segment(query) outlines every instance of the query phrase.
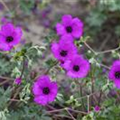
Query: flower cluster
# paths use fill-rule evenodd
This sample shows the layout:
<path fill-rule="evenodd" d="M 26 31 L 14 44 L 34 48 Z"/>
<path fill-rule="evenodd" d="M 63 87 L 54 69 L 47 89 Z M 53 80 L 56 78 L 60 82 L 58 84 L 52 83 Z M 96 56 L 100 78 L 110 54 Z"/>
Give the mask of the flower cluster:
<path fill-rule="evenodd" d="M 75 40 L 79 38 L 80 39 L 83 33 L 83 24 L 81 20 L 77 18 L 74 18 L 70 15 L 65 15 L 62 17 L 62 21 L 61 23 L 57 23 L 56 27 L 56 31 L 59 36 L 59 41 L 57 42 L 53 42 L 51 45 L 51 50 L 54 56 L 60 63 L 61 67 L 65 70 L 67 75 L 72 78 L 83 78 L 87 76 L 89 71 L 90 71 L 90 65 L 89 61 L 83 58 L 83 55 L 80 55 L 78 51 L 77 47 L 74 43 L 74 39 Z M 54 101 L 57 95 L 58 91 L 58 89 L 57 82 L 52 82 L 48 75 L 42 75 L 41 77 L 40 75 L 34 83 L 32 89 L 32 91 L 34 95 L 34 101 L 38 104 L 43 105 L 43 106 L 49 103 Z M 9 51 L 20 42 L 22 36 L 22 32 L 21 28 L 17 27 L 13 27 L 15 26 L 11 23 L 6 23 L 1 27 L 0 34 L 0 49 L 4 51 Z M 115 83 L 116 87 L 120 89 L 120 60 L 118 60 L 114 62 L 110 70 L 109 75 L 109 79 L 113 81 Z M 15 84 L 19 85 L 22 83 L 22 79 L 23 78 L 19 77 L 14 80 Z M 95 110 L 96 112 L 100 111 L 100 107 L 96 105 Z"/>
<path fill-rule="evenodd" d="M 62 21 L 61 23 L 57 23 L 56 28 L 57 33 L 60 37 L 60 39 L 58 43 L 52 43 L 51 48 L 51 50 L 55 58 L 61 62 L 61 66 L 67 71 L 67 75 L 73 78 L 84 78 L 88 74 L 90 67 L 90 65 L 88 61 L 84 59 L 81 55 L 78 54 L 77 48 L 74 44 L 74 40 L 81 37 L 83 33 L 83 24 L 81 20 L 77 18 L 72 18 L 72 16 L 70 15 L 65 15 L 62 17 Z"/>
<path fill-rule="evenodd" d="M 57 34 L 60 35 L 60 39 L 59 42 L 55 42 L 51 44 L 51 50 L 55 58 L 60 61 L 62 67 L 67 71 L 67 75 L 73 78 L 81 78 L 86 77 L 87 73 L 88 74 L 90 67 L 90 65 L 88 61 L 86 60 L 80 55 L 79 56 L 77 48 L 74 44 L 74 39 L 79 38 L 82 36 L 83 30 L 83 23 L 77 18 L 72 18 L 72 16 L 70 15 L 64 15 L 62 18 L 62 23 L 58 23 L 56 26 Z M 35 97 L 34 96 L 34 101 L 38 104 L 45 105 L 50 102 L 54 101 L 54 100 L 57 95 L 58 88 L 56 82 L 51 82 L 49 77 L 45 75 L 39 77 L 34 84 L 32 90 Z"/>
<path fill-rule="evenodd" d="M 75 45 L 74 46 L 73 42 L 70 42 L 73 40 L 71 36 L 67 35 L 66 35 L 62 37 L 61 38 L 58 43 L 52 43 L 51 48 L 52 52 L 57 59 L 61 61 L 64 61 L 71 58 L 71 55 L 73 55 L 77 54 L 77 49 Z"/>
<path fill-rule="evenodd" d="M 4 24 L 1 28 L 0 33 L 0 49 L 4 51 L 10 51 L 15 45 L 19 44 L 20 41 L 22 36 L 22 32 L 21 28 L 17 27 L 14 27 L 12 23 L 8 23 Z"/>
<path fill-rule="evenodd" d="M 50 102 L 54 101 L 54 100 L 57 95 L 58 87 L 57 88 L 57 83 L 55 82 L 51 82 L 49 77 L 47 76 L 43 76 L 39 77 L 36 81 L 33 86 L 33 93 L 35 97 L 34 96 L 34 101 L 39 104 L 44 105 L 45 105 Z M 6 23 L 1 27 L 0 34 L 0 49 L 4 51 L 10 51 L 15 45 L 19 44 L 20 41 L 22 36 L 22 32 L 21 28 L 17 27 L 13 27 L 15 26 L 11 23 Z M 16 85 L 20 85 L 22 81 L 21 77 L 19 77 L 15 79 L 14 82 Z"/>

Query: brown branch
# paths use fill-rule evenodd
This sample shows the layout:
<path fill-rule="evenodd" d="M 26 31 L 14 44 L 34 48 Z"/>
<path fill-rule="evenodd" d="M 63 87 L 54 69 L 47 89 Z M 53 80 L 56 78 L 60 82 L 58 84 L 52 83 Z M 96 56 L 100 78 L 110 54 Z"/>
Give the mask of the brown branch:
<path fill-rule="evenodd" d="M 4 85 L 5 83 L 9 82 L 8 78 L 7 80 L 5 80 L 1 82 L 0 81 L 0 86 Z"/>
<path fill-rule="evenodd" d="M 13 81 L 15 79 L 12 78 L 0 76 L 0 79 L 3 79 L 5 81 L 0 82 L 0 86 L 4 85 L 5 83 Z"/>
<path fill-rule="evenodd" d="M 73 120 L 76 120 L 73 115 L 69 112 L 69 109 L 65 109 L 69 115 L 70 115 Z"/>
<path fill-rule="evenodd" d="M 21 89 L 21 87 L 18 87 L 15 91 L 15 88 L 12 90 L 16 92 L 15 93 L 11 99 L 13 100 L 16 99 L 16 98 L 19 93 Z M 8 108 L 12 103 L 12 101 L 11 100 L 8 104 Z"/>
<path fill-rule="evenodd" d="M 81 111 L 72 109 L 67 107 L 68 108 L 56 109 L 54 108 L 53 110 L 49 111 L 46 112 L 49 113 L 53 113 L 65 111 L 66 109 L 71 111 L 75 113 L 88 114 L 85 112 Z"/>

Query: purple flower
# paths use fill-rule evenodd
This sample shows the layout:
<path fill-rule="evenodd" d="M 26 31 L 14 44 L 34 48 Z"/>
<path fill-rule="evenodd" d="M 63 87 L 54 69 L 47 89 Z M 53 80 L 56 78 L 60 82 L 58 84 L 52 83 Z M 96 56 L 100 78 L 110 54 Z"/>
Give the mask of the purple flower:
<path fill-rule="evenodd" d="M 66 62 L 64 63 L 63 66 L 66 70 L 67 71 L 67 75 L 73 78 L 82 78 L 86 77 L 90 69 L 90 65 L 88 61 L 84 59 L 79 55 L 74 56 L 71 60 L 64 61 Z"/>
<path fill-rule="evenodd" d="M 118 89 L 119 87 L 120 89 L 120 60 L 118 60 L 114 62 L 109 72 L 109 79 L 115 82 L 114 83 Z"/>
<path fill-rule="evenodd" d="M 77 39 L 81 37 L 83 33 L 83 23 L 80 19 L 76 18 L 72 18 L 72 16 L 70 15 L 63 15 L 62 18 L 62 22 L 61 23 L 57 23 L 56 28 L 57 34 L 59 35 L 63 35 L 68 34 L 72 36 L 72 37 Z"/>
<path fill-rule="evenodd" d="M 54 100 L 57 95 L 58 90 L 57 83 L 55 82 L 51 82 L 49 76 L 43 75 L 44 76 L 40 76 L 36 81 L 33 86 L 33 89 L 32 89 L 34 96 L 34 101 L 38 104 L 45 105 L 49 103 L 50 102 L 54 101 Z"/>
<path fill-rule="evenodd" d="M 50 20 L 48 19 L 44 19 L 43 22 L 43 26 L 46 28 L 50 27 Z"/>
<path fill-rule="evenodd" d="M 73 40 L 71 36 L 67 35 L 65 36 L 63 36 L 58 43 L 52 43 L 51 48 L 53 54 L 55 58 L 56 58 L 61 61 L 64 61 L 72 57 L 72 55 L 77 54 L 77 49 L 75 45 L 73 44 L 72 40 Z"/>
<path fill-rule="evenodd" d="M 5 51 L 10 51 L 13 47 L 19 43 L 22 36 L 22 32 L 21 28 L 17 27 L 16 28 L 12 25 L 14 24 L 8 23 L 6 24 L 1 27 L 0 34 L 0 49 L 4 50 Z"/>
<path fill-rule="evenodd" d="M 20 85 L 22 81 L 20 77 L 19 77 L 15 79 L 15 84 Z"/>
<path fill-rule="evenodd" d="M 11 20 L 4 16 L 4 17 L 1 18 L 1 23 L 3 24 L 7 24 L 5 23 L 11 22 Z"/>
<path fill-rule="evenodd" d="M 95 112 L 99 112 L 100 111 L 100 107 L 96 105 L 94 108 Z"/>

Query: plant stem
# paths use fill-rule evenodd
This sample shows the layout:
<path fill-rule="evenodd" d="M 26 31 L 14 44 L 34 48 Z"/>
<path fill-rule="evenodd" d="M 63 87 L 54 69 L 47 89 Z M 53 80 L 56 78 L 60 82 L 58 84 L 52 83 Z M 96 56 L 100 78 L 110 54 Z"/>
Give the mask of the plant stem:
<path fill-rule="evenodd" d="M 68 108 L 56 109 L 54 108 L 53 110 L 49 111 L 46 112 L 49 113 L 54 113 L 63 111 L 67 109 L 71 111 L 76 113 L 87 114 L 86 112 L 81 111 L 72 109 L 67 107 Z"/>
<path fill-rule="evenodd" d="M 85 46 L 92 51 L 95 55 L 102 54 L 110 53 L 110 52 L 119 50 L 120 48 L 120 46 L 114 49 L 107 50 L 99 52 L 94 51 L 86 42 L 84 42 Z"/>
<path fill-rule="evenodd" d="M 65 109 L 69 115 L 70 115 L 73 120 L 76 120 L 73 115 L 69 112 L 69 109 Z"/>
<path fill-rule="evenodd" d="M 50 66 L 52 67 L 48 69 L 44 74 L 48 74 L 51 69 L 59 63 L 57 60 L 53 65 L 54 66 Z"/>
<path fill-rule="evenodd" d="M 7 11 L 10 12 L 10 10 L 6 4 L 3 0 L 0 0 L 0 1 Z"/>
<path fill-rule="evenodd" d="M 101 101 L 102 93 L 103 93 L 101 89 L 98 101 L 98 105 L 100 105 Z"/>
<path fill-rule="evenodd" d="M 94 79 L 92 75 L 91 84 L 92 82 L 91 89 L 91 94 L 95 93 L 94 92 Z M 93 100 L 94 102 L 94 96 L 91 96 L 91 105 L 95 105 L 94 104 Z"/>
<path fill-rule="evenodd" d="M 15 79 L 12 78 L 0 76 L 0 79 L 4 79 L 4 81 L 0 82 L 0 86 L 4 85 L 5 83 L 13 81 Z"/>
<path fill-rule="evenodd" d="M 8 78 L 7 80 L 1 82 L 0 85 L 1 86 L 8 82 L 9 82 Z"/>
<path fill-rule="evenodd" d="M 13 92 L 16 91 L 12 98 L 10 98 L 14 100 L 17 96 L 19 93 L 21 89 L 21 87 L 18 87 L 15 91 L 15 87 L 13 90 Z M 12 103 L 12 102 L 11 100 L 8 104 L 8 108 Z"/>
<path fill-rule="evenodd" d="M 87 111 L 89 114 L 90 110 L 90 99 L 89 101 L 90 96 L 88 94 L 87 96 Z"/>
<path fill-rule="evenodd" d="M 80 88 L 80 96 L 83 97 L 83 91 L 82 84 L 79 84 Z M 85 103 L 84 105 L 84 100 L 82 99 L 81 98 L 83 109 L 86 110 Z"/>
<path fill-rule="evenodd" d="M 23 74 L 25 69 L 25 56 L 23 56 L 23 64 L 21 73 L 20 78 L 22 79 Z"/>
<path fill-rule="evenodd" d="M 83 87 L 81 83 L 79 83 L 78 79 L 75 79 L 75 83 L 79 86 L 80 96 L 80 98 L 83 98 L 83 91 L 82 87 Z M 81 99 L 83 109 L 86 110 L 86 107 L 85 107 L 83 99 Z"/>

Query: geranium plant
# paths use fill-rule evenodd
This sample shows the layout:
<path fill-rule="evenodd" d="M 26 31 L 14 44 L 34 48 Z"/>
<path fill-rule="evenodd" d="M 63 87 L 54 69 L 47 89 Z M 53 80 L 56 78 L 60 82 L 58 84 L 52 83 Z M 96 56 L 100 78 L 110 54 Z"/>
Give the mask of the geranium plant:
<path fill-rule="evenodd" d="M 45 45 L 34 45 L 28 42 L 24 43 L 22 39 L 26 39 L 24 33 L 24 27 L 15 24 L 14 21 L 6 21 L 0 25 L 0 91 L 0 120 L 119 120 L 120 102 L 120 67 L 119 52 L 120 46 L 116 47 L 118 48 L 98 52 L 93 49 L 89 44 L 90 36 L 85 33 L 84 35 L 84 30 L 85 24 L 81 19 L 70 14 L 63 14 L 54 26 L 55 29 L 50 29 L 50 34 L 44 39 Z M 114 58 L 109 64 L 103 63 L 104 55 L 109 53 L 111 58 Z M 6 7 L 6 5 L 2 0 L 2 4 Z M 31 10 L 31 6 L 29 6 L 27 10 Z M 23 6 L 24 1 L 20 2 Z M 34 4 L 33 1 L 30 5 Z"/>

